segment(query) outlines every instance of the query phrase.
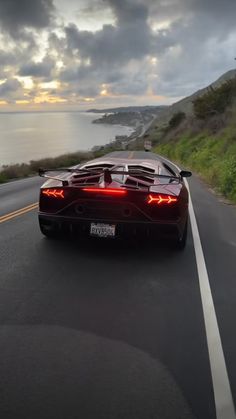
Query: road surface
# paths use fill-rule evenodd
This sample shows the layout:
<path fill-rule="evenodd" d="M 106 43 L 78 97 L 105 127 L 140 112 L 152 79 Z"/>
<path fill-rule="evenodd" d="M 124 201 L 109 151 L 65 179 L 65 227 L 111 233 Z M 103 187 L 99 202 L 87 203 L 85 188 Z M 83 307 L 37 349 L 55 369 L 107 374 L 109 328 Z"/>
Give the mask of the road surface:
<path fill-rule="evenodd" d="M 189 229 L 187 247 L 183 253 L 158 246 L 154 248 L 147 241 L 141 245 L 133 240 L 129 242 L 83 241 L 51 241 L 43 237 L 38 228 L 36 207 L 41 179 L 36 177 L 0 185 L 0 320 L 0 418 L 53 419 L 121 418 L 126 419 L 183 419 L 187 418 L 214 419 L 234 419 L 233 406 L 236 401 L 236 339 L 235 334 L 236 302 L 236 208 L 221 201 L 195 176 L 189 183 L 208 276 L 213 305 L 207 300 L 204 313 L 204 299 L 208 298 L 200 287 L 202 278 L 197 263 L 199 252 L 195 234 Z M 152 153 L 136 152 L 116 152 L 117 157 L 145 157 Z M 216 325 L 219 332 L 221 349 L 215 331 Z M 212 313 L 215 309 L 216 319 L 212 323 Z"/>

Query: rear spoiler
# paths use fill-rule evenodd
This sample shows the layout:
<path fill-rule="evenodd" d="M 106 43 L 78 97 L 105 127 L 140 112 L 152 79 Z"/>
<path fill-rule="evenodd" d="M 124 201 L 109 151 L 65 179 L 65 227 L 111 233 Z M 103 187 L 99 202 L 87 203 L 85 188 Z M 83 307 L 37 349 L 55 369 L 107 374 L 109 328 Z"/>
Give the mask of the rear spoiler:
<path fill-rule="evenodd" d="M 179 175 L 162 175 L 145 171 L 141 169 L 140 170 L 136 169 L 134 170 L 122 171 L 114 169 L 104 168 L 96 168 L 86 169 L 70 168 L 46 169 L 40 168 L 38 172 L 39 176 L 50 179 L 55 180 L 62 182 L 63 186 L 69 186 L 69 181 L 63 177 L 56 176 L 56 173 L 71 173 L 75 174 L 75 179 L 77 178 L 85 181 L 84 184 L 80 184 L 80 186 L 88 185 L 88 181 L 99 176 L 104 176 L 104 182 L 108 184 L 112 182 L 111 174 L 128 175 L 132 179 L 138 183 L 148 187 L 151 186 L 149 182 L 138 178 L 141 174 L 151 178 L 169 179 L 180 183 L 183 177 L 187 177 L 191 176 L 191 172 L 180 172 Z M 52 173 L 52 175 L 49 174 Z"/>

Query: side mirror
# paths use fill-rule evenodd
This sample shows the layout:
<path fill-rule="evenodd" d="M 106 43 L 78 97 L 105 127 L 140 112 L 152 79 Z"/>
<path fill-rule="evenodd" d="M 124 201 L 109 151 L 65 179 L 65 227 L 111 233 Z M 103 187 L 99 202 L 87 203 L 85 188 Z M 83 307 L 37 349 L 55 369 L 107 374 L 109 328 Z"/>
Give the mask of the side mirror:
<path fill-rule="evenodd" d="M 192 172 L 188 171 L 182 171 L 178 174 L 183 178 L 190 177 L 192 176 Z"/>

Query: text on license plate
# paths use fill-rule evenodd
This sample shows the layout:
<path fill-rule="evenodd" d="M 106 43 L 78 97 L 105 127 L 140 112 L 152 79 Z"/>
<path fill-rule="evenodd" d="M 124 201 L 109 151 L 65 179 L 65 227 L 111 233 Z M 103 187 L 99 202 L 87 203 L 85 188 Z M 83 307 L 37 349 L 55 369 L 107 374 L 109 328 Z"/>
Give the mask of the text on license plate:
<path fill-rule="evenodd" d="M 106 224 L 98 223 L 91 223 L 90 228 L 90 235 L 98 237 L 115 237 L 115 233 L 116 227 L 115 225 Z"/>

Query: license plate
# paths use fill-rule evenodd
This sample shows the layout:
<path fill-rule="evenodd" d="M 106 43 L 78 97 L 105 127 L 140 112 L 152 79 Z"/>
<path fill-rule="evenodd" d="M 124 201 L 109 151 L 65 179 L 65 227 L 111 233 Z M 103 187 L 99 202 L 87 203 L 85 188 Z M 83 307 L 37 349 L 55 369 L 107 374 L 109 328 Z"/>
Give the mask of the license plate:
<path fill-rule="evenodd" d="M 100 237 L 105 237 L 103 238 L 111 237 L 115 237 L 115 233 L 116 227 L 115 225 L 106 224 L 96 223 L 91 223 L 90 228 L 90 234 L 91 236 Z"/>

